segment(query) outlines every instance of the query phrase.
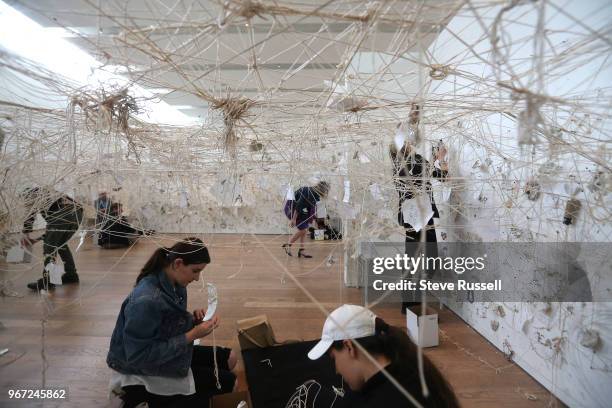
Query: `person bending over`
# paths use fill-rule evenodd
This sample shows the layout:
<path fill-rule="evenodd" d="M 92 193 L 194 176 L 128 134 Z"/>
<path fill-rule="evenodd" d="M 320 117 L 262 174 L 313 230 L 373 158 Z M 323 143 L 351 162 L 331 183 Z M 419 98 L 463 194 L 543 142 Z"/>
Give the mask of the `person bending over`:
<path fill-rule="evenodd" d="M 122 304 L 112 336 L 106 363 L 113 371 L 110 385 L 111 389 L 122 394 L 125 407 L 134 406 L 146 401 L 150 408 L 175 406 L 186 407 L 208 407 L 208 401 L 211 395 L 230 392 L 235 388 L 236 378 L 232 371 L 237 361 L 235 353 L 228 348 L 216 347 L 216 355 L 213 347 L 194 345 L 194 341 L 210 334 L 220 324 L 217 315 L 208 321 L 203 321 L 205 310 L 195 310 L 192 314 L 187 311 L 187 285 L 199 279 L 201 271 L 211 262 L 208 250 L 199 238 L 187 238 L 168 248 L 158 248 L 142 269 L 136 281 L 135 287 Z M 215 372 L 215 359 L 218 364 L 218 384 Z"/>
<path fill-rule="evenodd" d="M 126 217 L 122 215 L 123 211 L 122 203 L 111 203 L 109 212 L 107 217 L 101 228 L 98 240 L 98 245 L 105 249 L 112 249 L 129 247 L 142 235 L 149 235 L 153 233 L 153 230 L 145 231 L 134 228 L 128 221 Z"/>
<path fill-rule="evenodd" d="M 304 253 L 304 239 L 308 231 L 308 227 L 315 219 L 316 207 L 316 203 L 327 196 L 330 186 L 326 181 L 320 181 L 315 187 L 302 187 L 294 192 L 295 201 L 288 200 L 285 206 L 285 214 L 291 221 L 291 227 L 297 228 L 297 230 L 287 243 L 282 245 L 287 255 L 292 256 L 290 248 L 293 243 L 300 240 L 300 247 L 298 250 L 298 257 L 311 258 L 313 256 Z"/>
<path fill-rule="evenodd" d="M 336 370 L 354 393 L 347 394 L 347 405 L 353 408 L 406 407 L 416 406 L 403 392 L 410 394 L 422 407 L 443 408 L 454 408 L 459 406 L 453 391 L 435 366 L 423 354 L 423 361 L 425 380 L 429 392 L 428 396 L 423 395 L 418 369 L 417 348 L 405 332 L 401 329 L 387 324 L 366 308 L 354 305 L 343 305 L 332 312 L 324 323 L 322 338 L 308 354 L 309 359 L 315 360 L 328 353 L 334 362 Z M 397 385 L 386 376 L 382 369 L 393 378 Z"/>
<path fill-rule="evenodd" d="M 50 282 L 49 273 L 46 268 L 49 263 L 54 262 L 58 254 L 63 262 L 65 273 L 61 276 L 62 284 L 79 283 L 79 278 L 73 256 L 67 244 L 78 229 L 83 217 L 83 207 L 71 198 L 55 191 L 42 187 L 28 188 L 22 194 L 23 202 L 27 212 L 27 216 L 23 226 L 23 237 L 21 241 L 22 246 L 26 247 L 40 240 L 43 240 L 43 247 L 44 267 L 42 277 L 36 281 L 27 284 L 28 288 L 36 291 L 54 289 L 55 285 Z M 46 230 L 42 237 L 35 239 L 30 236 L 36 216 L 39 211 L 46 222 Z"/>

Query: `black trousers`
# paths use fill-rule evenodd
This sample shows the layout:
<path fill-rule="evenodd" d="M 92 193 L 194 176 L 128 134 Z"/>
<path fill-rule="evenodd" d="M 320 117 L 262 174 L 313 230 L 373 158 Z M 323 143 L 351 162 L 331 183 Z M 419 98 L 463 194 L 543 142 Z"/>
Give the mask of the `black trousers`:
<path fill-rule="evenodd" d="M 64 265 L 65 274 L 73 276 L 77 274 L 75 262 L 69 247 L 68 243 L 72 237 L 79 228 L 80 223 L 83 217 L 83 210 L 79 209 L 73 214 L 71 214 L 71 219 L 64 220 L 60 223 L 48 223 L 43 238 L 43 245 L 44 267 L 55 260 L 56 256 L 59 255 Z M 43 268 L 43 277 L 48 273 Z"/>
<path fill-rule="evenodd" d="M 437 240 L 434 221 L 434 216 L 428 222 L 427 226 L 416 232 L 410 224 L 404 223 L 405 233 L 405 254 L 411 257 L 417 257 L 422 254 L 427 257 L 438 257 L 437 244 Z M 412 291 L 406 290 L 402 292 L 402 312 L 404 312 L 405 308 L 421 302 L 422 294 L 418 289 Z M 433 275 L 435 270 L 422 270 L 412 275 L 405 275 L 404 279 L 413 280 L 417 282 L 421 279 L 430 279 Z M 422 243 L 423 235 L 425 233 L 425 239 Z"/>
<path fill-rule="evenodd" d="M 207 346 L 194 346 L 191 367 L 194 379 L 196 392 L 191 395 L 158 395 L 148 392 L 143 385 L 136 385 L 123 387 L 124 394 L 123 399 L 125 408 L 134 407 L 143 402 L 147 402 L 149 408 L 169 408 L 188 407 L 209 408 L 209 399 L 214 395 L 226 393 L 233 391 L 236 379 L 235 375 L 229 371 L 228 360 L 231 350 L 230 348 L 216 347 L 217 360 L 219 372 L 220 391 L 216 386 L 216 378 L 214 374 L 214 360 L 213 347 Z"/>

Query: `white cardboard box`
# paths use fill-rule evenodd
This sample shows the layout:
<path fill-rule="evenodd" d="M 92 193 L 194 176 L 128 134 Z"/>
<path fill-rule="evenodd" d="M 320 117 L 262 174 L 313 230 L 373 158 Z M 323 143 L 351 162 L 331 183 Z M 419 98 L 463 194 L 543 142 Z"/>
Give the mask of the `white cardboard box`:
<path fill-rule="evenodd" d="M 323 229 L 315 229 L 314 232 L 314 240 L 318 241 L 326 239 L 325 238 L 325 230 Z"/>
<path fill-rule="evenodd" d="M 421 307 L 417 306 L 414 311 L 408 308 L 406 310 L 406 314 L 408 334 L 414 342 L 422 347 L 431 347 L 439 345 L 438 320 L 438 315 L 435 311 L 427 309 L 426 314 L 421 314 Z"/>

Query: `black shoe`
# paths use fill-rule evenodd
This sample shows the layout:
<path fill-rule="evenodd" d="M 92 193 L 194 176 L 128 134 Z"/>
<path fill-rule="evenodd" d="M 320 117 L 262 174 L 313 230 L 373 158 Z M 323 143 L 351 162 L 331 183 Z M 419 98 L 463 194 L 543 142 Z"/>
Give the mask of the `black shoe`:
<path fill-rule="evenodd" d="M 41 277 L 38 281 L 29 283 L 28 282 L 27 286 L 29 289 L 37 291 L 44 290 L 50 290 L 55 289 L 56 285 L 48 281 L 48 279 L 42 278 Z"/>
<path fill-rule="evenodd" d="M 305 254 L 303 251 L 305 250 L 303 249 L 299 249 L 298 252 L 298 259 L 299 257 L 308 258 L 312 258 L 312 255 Z"/>
<path fill-rule="evenodd" d="M 75 273 L 70 273 L 72 274 L 66 273 L 64 273 L 61 278 L 62 280 L 62 284 L 68 284 L 79 283 L 79 276 Z"/>
<path fill-rule="evenodd" d="M 292 256 L 292 254 L 290 250 L 291 244 L 290 244 L 286 243 L 288 244 L 283 244 L 282 247 L 285 251 L 288 256 Z"/>

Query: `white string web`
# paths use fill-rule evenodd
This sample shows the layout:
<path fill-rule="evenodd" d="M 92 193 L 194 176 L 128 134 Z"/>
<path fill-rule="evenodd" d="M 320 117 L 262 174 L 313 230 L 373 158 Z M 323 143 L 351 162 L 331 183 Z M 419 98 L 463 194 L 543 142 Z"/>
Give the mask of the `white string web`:
<path fill-rule="evenodd" d="M 576 15 L 568 1 L 459 1 L 425 2 L 385 1 L 156 1 L 144 3 L 82 0 L 76 9 L 44 2 L 20 1 L 16 7 L 41 23 L 53 21 L 66 38 L 89 52 L 98 61 L 97 74 L 83 81 L 71 78 L 3 46 L 0 50 L 0 118 L 1 138 L 0 243 L 4 251 L 14 246 L 26 215 L 20 194 L 28 186 L 47 186 L 52 192 L 33 205 L 40 210 L 65 192 L 85 205 L 86 219 L 95 219 L 90 206 L 99 191 L 106 191 L 123 203 L 136 227 L 160 231 L 159 235 L 141 238 L 155 242 L 180 239 L 165 233 L 255 232 L 287 233 L 281 212 L 287 186 L 294 189 L 316 178 L 332 182 L 327 209 L 347 227 L 335 253 L 345 252 L 349 270 L 360 242 L 404 239 L 396 223 L 397 199 L 388 152 L 399 121 L 406 121 L 412 102 L 423 105 L 418 150 L 431 161 L 431 149 L 441 138 L 449 148 L 450 174 L 446 183 L 434 184 L 434 195 L 442 213 L 437 227 L 447 241 L 490 241 L 611 242 L 610 99 L 610 3 L 595 1 Z M 547 314 L 539 312 L 540 305 L 507 305 L 508 317 L 496 317 L 505 333 L 495 344 L 514 344 L 515 360 L 535 350 L 553 392 L 563 392 L 570 371 L 610 373 L 608 315 L 606 304 L 579 307 L 580 314 L 556 303 Z M 151 117 L 159 102 L 186 105 L 198 125 L 178 125 Z M 32 264 L 7 267 L 2 288 L 11 288 L 11 281 L 43 263 L 36 258 Z M 581 338 L 596 330 L 604 347 L 597 352 L 580 345 Z M 590 401 L 604 401 L 607 391 L 578 381 Z M 477 316 L 489 316 L 495 305 L 477 305 L 466 319 L 476 325 Z M 545 339 L 525 334 L 524 325 L 539 319 Z M 77 304 L 107 278 L 117 262 L 90 287 L 81 288 Z M 241 267 L 234 275 L 249 273 L 241 242 Z M 100 226 L 85 221 L 80 230 L 93 232 Z M 44 323 L 64 304 L 42 314 Z M 516 316 L 524 316 L 519 325 L 509 323 Z M 295 278 L 308 278 L 314 268 Z"/>
<path fill-rule="evenodd" d="M 296 391 L 294 392 L 285 406 L 285 408 L 315 408 L 321 406 L 316 404 L 317 398 L 321 391 L 322 387 L 320 383 L 315 380 L 311 379 L 296 387 Z M 344 397 L 335 387 L 331 387 L 334 389 L 335 396 L 329 407 L 330 408 L 334 406 L 335 402 L 339 396 Z"/>

